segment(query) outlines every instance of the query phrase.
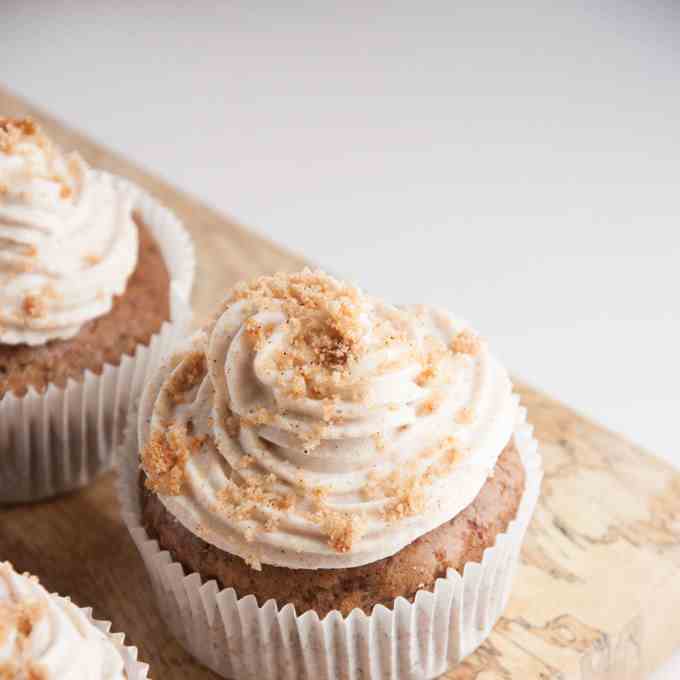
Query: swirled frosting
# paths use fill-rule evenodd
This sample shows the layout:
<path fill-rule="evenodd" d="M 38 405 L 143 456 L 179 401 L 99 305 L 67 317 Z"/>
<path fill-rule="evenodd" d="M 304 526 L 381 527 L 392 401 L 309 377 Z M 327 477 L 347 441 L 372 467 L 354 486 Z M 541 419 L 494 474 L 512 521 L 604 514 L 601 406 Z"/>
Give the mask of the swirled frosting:
<path fill-rule="evenodd" d="M 393 554 L 423 534 L 448 521 L 474 500 L 512 435 L 519 407 L 506 372 L 474 332 L 442 311 L 426 307 L 398 308 L 384 303 L 322 273 L 307 270 L 299 274 L 268 277 L 234 288 L 216 316 L 161 368 L 147 387 L 141 404 L 138 435 L 148 487 L 157 493 L 168 510 L 186 527 L 207 542 L 241 557 L 256 569 L 263 563 L 293 568 L 343 568 L 366 564 Z"/>
<path fill-rule="evenodd" d="M 138 232 L 132 216 L 133 195 L 117 188 L 111 176 L 91 170 L 79 154 L 63 154 L 30 120 L 0 119 L 0 343 L 38 345 L 54 339 L 64 339 L 74 336 L 85 322 L 107 313 L 112 307 L 113 297 L 124 292 L 128 278 L 136 266 L 138 251 Z"/>
<path fill-rule="evenodd" d="M 90 621 L 85 613 L 67 599 L 47 592 L 35 577 L 17 574 L 9 563 L 0 563 L 0 677 L 21 680 L 124 680 L 126 676 L 123 659 L 111 640 Z"/>

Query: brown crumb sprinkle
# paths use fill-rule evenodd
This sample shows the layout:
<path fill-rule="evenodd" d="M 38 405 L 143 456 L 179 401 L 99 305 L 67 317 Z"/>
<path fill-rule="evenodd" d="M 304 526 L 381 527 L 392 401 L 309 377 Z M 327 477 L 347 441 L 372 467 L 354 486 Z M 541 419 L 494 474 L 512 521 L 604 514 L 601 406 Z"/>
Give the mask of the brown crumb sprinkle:
<path fill-rule="evenodd" d="M 47 680 L 48 676 L 47 671 L 43 665 L 30 661 L 25 662 L 21 667 L 14 661 L 0 663 L 0 680 L 19 680 L 19 678 L 24 678 L 27 680 Z"/>
<path fill-rule="evenodd" d="M 481 349 L 481 341 L 478 335 L 469 329 L 465 329 L 456 335 L 451 344 L 452 350 L 456 353 L 474 356 L 478 355 Z"/>
<path fill-rule="evenodd" d="M 25 316 L 32 318 L 40 318 L 46 315 L 47 310 L 47 306 L 44 300 L 41 296 L 34 294 L 29 294 L 24 297 L 22 304 L 22 310 Z"/>
<path fill-rule="evenodd" d="M 473 409 L 466 407 L 462 407 L 458 412 L 455 417 L 456 422 L 459 424 L 471 424 L 474 420 L 474 413 Z"/>
<path fill-rule="evenodd" d="M 207 372 L 207 366 L 204 353 L 199 351 L 194 351 L 184 356 L 180 361 L 166 387 L 168 397 L 173 404 L 182 404 L 187 398 L 187 393 L 189 392 L 200 384 Z"/>
<path fill-rule="evenodd" d="M 419 404 L 416 410 L 416 413 L 419 417 L 431 415 L 437 411 L 441 405 L 442 399 L 441 395 L 436 395 L 431 398 L 426 400 Z"/>
<path fill-rule="evenodd" d="M 26 138 L 31 137 L 38 134 L 38 127 L 34 121 L 29 118 L 18 118 L 0 117 L 0 152 L 7 154 L 12 153 L 17 145 Z"/>
<path fill-rule="evenodd" d="M 367 523 L 364 517 L 357 513 L 351 513 L 322 508 L 312 518 L 318 523 L 321 530 L 328 538 L 328 543 L 336 552 L 343 553 L 349 552 L 355 543 L 366 533 Z"/>
<path fill-rule="evenodd" d="M 439 459 L 427 467 L 422 473 L 407 474 L 399 468 L 383 478 L 378 477 L 375 473 L 369 476 L 369 481 L 362 491 L 365 498 L 370 499 L 383 498 L 389 500 L 383 512 L 384 519 L 389 522 L 397 521 L 413 515 L 420 514 L 426 510 L 426 500 L 425 489 L 437 479 L 449 474 L 460 459 L 460 455 L 456 447 L 455 437 L 446 437 L 439 444 L 432 448 L 426 449 L 420 454 L 418 458 L 429 458 L 439 455 Z"/>
<path fill-rule="evenodd" d="M 362 310 L 362 299 L 358 288 L 335 280 L 322 272 L 306 269 L 298 273 L 261 277 L 253 282 L 235 286 L 222 311 L 237 301 L 246 301 L 250 306 L 250 313 L 255 313 L 275 307 L 282 309 L 287 318 L 286 331 L 289 338 L 289 348 L 275 357 L 274 364 L 280 372 L 289 371 L 295 375 L 290 385 L 290 396 L 297 398 L 308 396 L 315 399 L 321 399 L 332 395 L 340 381 L 349 375 L 349 370 L 365 349 L 362 340 L 363 331 L 360 321 Z M 245 331 L 254 348 L 260 348 L 272 331 L 251 318 L 246 324 Z"/>
<path fill-rule="evenodd" d="M 199 437 L 188 437 L 186 428 L 177 424 L 173 424 L 167 429 L 153 434 L 141 453 L 142 464 L 147 475 L 145 485 L 154 492 L 164 495 L 178 495 L 182 494 L 185 478 L 185 467 L 190 456 L 198 452 L 207 440 L 207 436 Z"/>
<path fill-rule="evenodd" d="M 280 511 L 290 510 L 296 505 L 296 495 L 292 493 L 280 493 L 275 490 L 276 478 L 272 473 L 265 476 L 257 476 L 238 483 L 232 481 L 217 493 L 219 505 L 218 510 L 231 519 L 242 521 L 256 519 L 258 506 Z"/>

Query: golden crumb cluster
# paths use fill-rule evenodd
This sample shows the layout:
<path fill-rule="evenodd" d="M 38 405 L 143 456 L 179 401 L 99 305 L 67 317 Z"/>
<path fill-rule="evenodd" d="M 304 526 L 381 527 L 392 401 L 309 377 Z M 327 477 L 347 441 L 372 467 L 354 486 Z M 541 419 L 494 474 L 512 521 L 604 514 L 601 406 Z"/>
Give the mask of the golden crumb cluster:
<path fill-rule="evenodd" d="M 344 553 L 351 551 L 353 544 L 364 536 L 367 529 L 367 523 L 365 519 L 360 513 L 339 511 L 327 508 L 322 503 L 317 512 L 312 515 L 312 519 L 318 524 L 321 530 L 328 538 L 328 545 L 337 552 Z"/>
<path fill-rule="evenodd" d="M 180 360 L 181 364 L 174 372 L 166 387 L 166 393 L 170 401 L 174 405 L 184 403 L 187 399 L 187 395 L 200 384 L 207 372 L 207 366 L 204 353 L 200 351 L 194 351 L 186 355 L 183 355 Z"/>
<path fill-rule="evenodd" d="M 277 489 L 277 480 L 273 473 L 262 477 L 254 476 L 244 480 L 234 481 L 218 492 L 218 512 L 235 521 L 252 523 L 244 532 L 245 540 L 252 543 L 259 531 L 269 532 L 277 530 L 280 520 L 279 515 L 295 508 L 298 502 L 297 493 L 292 491 L 281 491 Z M 340 511 L 328 507 L 325 502 L 328 491 L 322 487 L 306 489 L 302 483 L 296 490 L 300 493 L 306 493 L 313 501 L 314 511 L 302 513 L 304 517 L 318 526 L 323 534 L 327 535 L 329 545 L 338 552 L 348 552 L 352 547 L 353 543 L 363 536 L 367 525 L 365 519 L 359 514 Z M 263 517 L 263 510 L 275 511 L 271 516 Z M 241 469 L 249 468 L 253 461 L 242 464 Z"/>
<path fill-rule="evenodd" d="M 280 494 L 275 490 L 276 478 L 273 474 L 262 477 L 249 478 L 238 484 L 233 482 L 218 493 L 219 511 L 234 520 L 241 521 L 255 519 L 258 507 L 281 511 L 286 511 L 293 508 L 296 504 L 297 498 L 293 492 Z M 271 522 L 265 526 L 265 530 L 275 530 L 275 524 Z M 245 537 L 252 539 L 254 534 Z"/>
<path fill-rule="evenodd" d="M 185 466 L 191 456 L 199 451 L 206 442 L 207 436 L 190 436 L 187 427 L 176 424 L 171 424 L 165 429 L 154 433 L 142 451 L 141 458 L 147 476 L 146 485 L 151 491 L 165 495 L 178 495 L 182 493 L 185 477 Z"/>
<path fill-rule="evenodd" d="M 13 153 L 18 145 L 23 142 L 28 138 L 42 146 L 48 143 L 45 137 L 43 136 L 35 122 L 28 118 L 21 119 L 17 118 L 0 117 L 0 152 L 7 154 Z"/>
<path fill-rule="evenodd" d="M 45 135 L 40 127 L 32 120 L 28 118 L 14 118 L 0 117 L 0 153 L 8 155 L 28 155 L 28 149 L 37 147 L 42 153 L 46 164 L 44 169 L 40 169 L 34 164 L 30 164 L 30 173 L 34 177 L 54 182 L 59 186 L 59 197 L 65 200 L 70 198 L 73 194 L 74 187 L 73 183 L 82 173 L 81 162 L 76 154 L 62 156 L 58 147 Z M 10 190 L 8 186 L 0 183 L 0 195 L 7 194 Z"/>
<path fill-rule="evenodd" d="M 22 304 L 22 311 L 27 317 L 35 319 L 45 316 L 47 310 L 45 301 L 41 296 L 34 294 L 29 294 L 24 297 Z"/>
<path fill-rule="evenodd" d="M 456 446 L 455 437 L 449 436 L 433 448 L 427 449 L 418 455 L 422 459 L 437 458 L 436 462 L 431 464 L 422 472 L 411 474 L 400 469 L 396 470 L 384 477 L 373 476 L 363 490 L 364 496 L 369 499 L 383 498 L 389 501 L 384 512 L 384 520 L 391 522 L 425 512 L 426 489 L 436 480 L 450 473 L 453 468 L 460 460 L 460 454 Z"/>
<path fill-rule="evenodd" d="M 290 391 L 291 396 L 321 399 L 330 396 L 349 373 L 351 366 L 361 357 L 365 350 L 361 317 L 364 307 L 364 298 L 356 287 L 338 281 L 322 272 L 306 269 L 296 274 L 279 274 L 260 278 L 249 284 L 245 283 L 236 286 L 227 301 L 226 306 L 238 301 L 247 301 L 252 307 L 253 313 L 279 308 L 286 316 L 287 349 L 275 358 L 276 370 L 293 375 L 282 387 Z M 260 325 L 252 317 L 245 325 L 246 334 L 255 349 L 260 349 L 271 335 L 273 327 Z"/>
<path fill-rule="evenodd" d="M 478 335 L 473 331 L 469 329 L 465 329 L 456 335 L 456 336 L 452 342 L 452 349 L 455 353 L 466 354 L 472 356 L 478 355 L 481 349 L 481 341 Z"/>

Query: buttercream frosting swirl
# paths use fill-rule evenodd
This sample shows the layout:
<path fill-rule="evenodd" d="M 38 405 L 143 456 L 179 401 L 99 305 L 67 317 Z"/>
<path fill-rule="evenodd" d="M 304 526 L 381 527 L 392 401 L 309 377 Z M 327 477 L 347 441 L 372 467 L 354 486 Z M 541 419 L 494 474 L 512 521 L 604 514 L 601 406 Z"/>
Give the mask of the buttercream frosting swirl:
<path fill-rule="evenodd" d="M 65 339 L 76 335 L 84 323 L 105 314 L 111 309 L 114 296 L 122 294 L 137 262 L 138 250 L 138 230 L 133 218 L 133 193 L 119 188 L 112 176 L 92 170 L 77 153 L 64 154 L 29 120 L 0 119 L 0 343 L 38 345 L 54 339 Z"/>
<path fill-rule="evenodd" d="M 307 270 L 299 274 L 270 276 L 234 289 L 213 319 L 159 369 L 142 398 L 138 434 L 148 486 L 157 493 L 168 510 L 185 526 L 206 541 L 259 567 L 263 563 L 293 568 L 343 568 L 366 564 L 390 555 L 455 516 L 475 498 L 512 435 L 518 408 L 507 373 L 475 333 L 443 311 L 426 307 L 398 308 L 384 303 L 322 273 Z"/>
<path fill-rule="evenodd" d="M 9 563 L 0 563 L 0 677 L 20 680 L 124 680 L 126 676 L 122 657 L 111 640 L 90 621 L 84 612 L 74 605 L 69 599 L 47 592 L 33 576 L 17 574 Z"/>

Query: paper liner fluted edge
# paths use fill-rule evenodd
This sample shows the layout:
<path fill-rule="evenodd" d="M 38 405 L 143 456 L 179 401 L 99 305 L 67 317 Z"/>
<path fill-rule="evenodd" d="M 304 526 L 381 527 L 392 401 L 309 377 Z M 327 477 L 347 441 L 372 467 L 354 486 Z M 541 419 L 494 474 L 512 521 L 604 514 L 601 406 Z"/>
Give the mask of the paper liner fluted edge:
<path fill-rule="evenodd" d="M 125 633 L 112 633 L 111 630 L 112 625 L 110 621 L 95 619 L 93 615 L 93 611 L 91 607 L 82 607 L 79 608 L 91 623 L 111 640 L 118 653 L 122 658 L 126 675 L 126 680 L 147 680 L 149 677 L 149 665 L 139 660 L 137 647 L 125 645 Z"/>
<path fill-rule="evenodd" d="M 357 608 L 345 617 L 337 610 L 320 619 L 314 611 L 297 616 L 291 603 L 279 609 L 273 599 L 260 606 L 252 594 L 240 598 L 232 588 L 220 590 L 215 580 L 205 582 L 198 573 L 185 574 L 183 566 L 151 539 L 142 525 L 138 483 L 139 467 L 133 412 L 130 417 L 126 440 L 120 451 L 119 497 L 125 522 L 145 564 L 155 595 L 158 608 L 169 629 L 191 655 L 221 676 L 241 680 L 412 680 L 437 677 L 476 649 L 486 639 L 507 604 L 524 537 L 538 499 L 543 474 L 542 461 L 524 408 L 520 408 L 514 437 L 526 474 L 524 491 L 516 517 L 484 553 L 480 562 L 467 562 L 462 575 L 450 568 L 445 577 L 437 580 L 433 591 L 420 590 L 412 603 L 403 598 L 396 598 L 392 610 L 378 604 L 369 616 Z"/>
<path fill-rule="evenodd" d="M 112 467 L 114 451 L 119 447 L 128 412 L 142 388 L 145 365 L 149 357 L 149 346 L 139 345 L 133 355 L 124 355 L 118 365 L 105 365 L 100 375 L 86 370 L 80 380 L 70 379 L 63 388 L 51 384 L 43 394 L 32 388 L 22 397 L 9 393 L 0 400 L 0 504 L 34 502 L 86 486 Z M 142 189 L 122 178 L 112 176 L 118 190 L 132 192 L 134 209 L 151 232 L 160 249 L 170 277 L 171 318 L 152 339 L 161 336 L 175 336 L 178 327 L 187 328 L 191 320 L 191 312 L 188 303 L 195 271 L 195 251 L 190 237 L 177 217 Z"/>

